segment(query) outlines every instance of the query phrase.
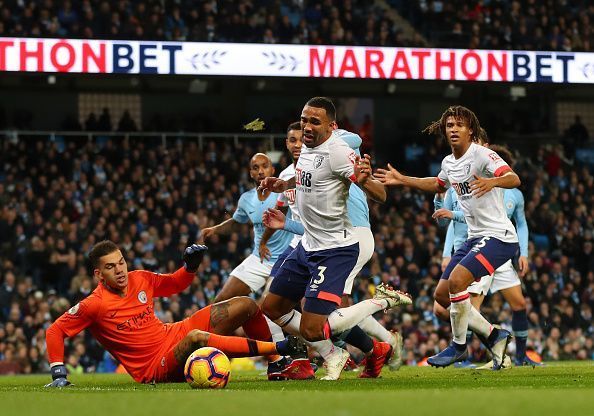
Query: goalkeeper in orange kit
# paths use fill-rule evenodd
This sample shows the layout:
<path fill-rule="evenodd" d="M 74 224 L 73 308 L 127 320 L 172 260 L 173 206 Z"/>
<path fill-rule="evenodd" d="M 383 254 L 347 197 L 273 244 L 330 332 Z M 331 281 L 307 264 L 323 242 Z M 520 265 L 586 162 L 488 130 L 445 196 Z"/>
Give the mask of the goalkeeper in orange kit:
<path fill-rule="evenodd" d="M 46 333 L 47 350 L 53 381 L 45 387 L 65 387 L 69 385 L 64 364 L 64 339 L 75 335 L 87 327 L 93 336 L 118 360 L 135 380 L 142 383 L 183 381 L 183 367 L 188 356 L 198 348 L 206 346 L 218 348 L 230 357 L 269 355 L 288 355 L 302 358 L 305 353 L 305 347 L 295 336 L 276 343 L 271 342 L 271 335 L 264 316 L 254 301 L 247 297 L 237 297 L 205 307 L 182 321 L 170 324 L 163 323 L 154 315 L 153 297 L 168 296 L 184 290 L 193 280 L 207 247 L 194 244 L 183 251 L 184 266 L 171 274 L 159 274 L 147 271 L 128 271 L 126 261 L 117 245 L 110 241 L 102 241 L 94 246 L 89 254 L 94 276 L 99 282 L 97 288 L 86 298 L 66 312 L 49 327 Z M 227 336 L 241 326 L 249 338 Z"/>

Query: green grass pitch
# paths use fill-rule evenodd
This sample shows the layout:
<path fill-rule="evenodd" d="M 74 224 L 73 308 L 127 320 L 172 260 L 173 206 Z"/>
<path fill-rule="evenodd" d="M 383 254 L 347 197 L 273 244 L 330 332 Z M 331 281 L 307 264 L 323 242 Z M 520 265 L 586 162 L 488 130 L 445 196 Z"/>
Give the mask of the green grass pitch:
<path fill-rule="evenodd" d="M 385 368 L 381 379 L 357 379 L 357 373 L 345 372 L 339 382 L 308 381 L 270 382 L 256 372 L 234 372 L 226 389 L 220 390 L 192 390 L 185 384 L 139 385 L 124 375 L 87 375 L 70 377 L 75 387 L 62 390 L 49 390 L 42 387 L 50 376 L 0 376 L 0 415 L 94 415 L 111 416 L 156 415 L 160 416 L 183 415 L 193 416 L 212 415 L 293 415 L 312 416 L 317 415 L 356 416 L 389 415 L 400 416 L 417 415 L 444 416 L 473 415 L 477 416 L 554 415 L 567 416 L 594 415 L 594 362 L 590 362 L 552 363 L 543 368 L 517 368 L 496 372 L 449 368 L 443 369 L 404 367 L 399 372 L 391 372 Z"/>

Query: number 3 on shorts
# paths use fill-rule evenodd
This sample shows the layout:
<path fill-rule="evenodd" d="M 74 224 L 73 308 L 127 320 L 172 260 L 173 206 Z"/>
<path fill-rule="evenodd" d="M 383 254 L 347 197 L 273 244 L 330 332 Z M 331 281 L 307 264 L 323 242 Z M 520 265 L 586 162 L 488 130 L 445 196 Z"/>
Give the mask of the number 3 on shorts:
<path fill-rule="evenodd" d="M 313 283 L 318 285 L 322 283 L 323 282 L 325 278 L 324 273 L 327 268 L 326 266 L 318 266 L 319 273 L 318 274 L 319 278 L 314 280 Z"/>

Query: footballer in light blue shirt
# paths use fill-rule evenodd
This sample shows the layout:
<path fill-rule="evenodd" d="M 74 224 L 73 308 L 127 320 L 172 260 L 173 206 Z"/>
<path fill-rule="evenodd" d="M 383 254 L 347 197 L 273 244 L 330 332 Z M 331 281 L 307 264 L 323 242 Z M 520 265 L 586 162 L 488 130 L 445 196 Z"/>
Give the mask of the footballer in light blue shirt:
<path fill-rule="evenodd" d="M 203 229 L 201 234 L 203 239 L 206 240 L 215 234 L 229 234 L 236 230 L 238 224 L 253 223 L 254 243 L 252 252 L 240 265 L 235 268 L 221 290 L 215 298 L 215 302 L 220 302 L 236 296 L 245 296 L 253 292 L 257 292 L 264 287 L 269 277 L 273 265 L 279 256 L 287 248 L 292 237 L 291 233 L 284 231 L 275 233 L 268 242 L 270 251 L 270 258 L 261 260 L 258 249 L 265 228 L 262 223 L 263 213 L 270 208 L 274 208 L 279 194 L 267 191 L 262 194 L 257 192 L 257 187 L 242 194 L 239 200 L 237 209 L 232 217 L 214 226 Z M 270 159 L 266 154 L 258 153 L 251 158 L 249 170 L 250 176 L 258 186 L 264 178 L 274 175 L 274 168 Z"/>

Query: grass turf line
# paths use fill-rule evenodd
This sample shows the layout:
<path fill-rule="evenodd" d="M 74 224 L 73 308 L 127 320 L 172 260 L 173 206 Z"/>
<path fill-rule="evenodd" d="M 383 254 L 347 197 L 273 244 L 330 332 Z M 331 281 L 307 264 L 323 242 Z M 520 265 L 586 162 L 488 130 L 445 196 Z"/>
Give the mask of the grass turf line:
<path fill-rule="evenodd" d="M 269 382 L 255 372 L 234 372 L 227 388 L 222 390 L 192 390 L 185 384 L 141 385 L 133 382 L 128 376 L 99 374 L 70 377 L 76 387 L 59 391 L 42 388 L 43 384 L 48 382 L 49 376 L 0 376 L 0 414 L 19 415 L 57 413 L 63 415 L 152 415 L 203 414 L 280 415 L 362 415 L 371 414 L 439 415 L 443 414 L 484 416 L 493 415 L 501 416 L 509 414 L 544 415 L 571 412 L 571 416 L 593 414 L 594 380 L 594 363 L 590 362 L 550 364 L 544 368 L 518 368 L 497 372 L 449 368 L 443 369 L 404 367 L 398 372 L 391 372 L 386 368 L 381 379 L 356 379 L 358 373 L 346 372 L 340 382 L 307 381 Z"/>

